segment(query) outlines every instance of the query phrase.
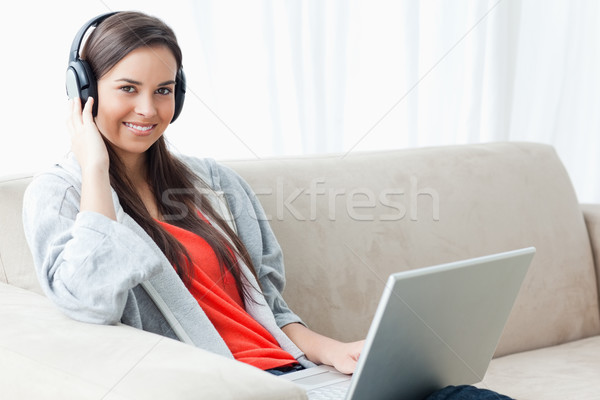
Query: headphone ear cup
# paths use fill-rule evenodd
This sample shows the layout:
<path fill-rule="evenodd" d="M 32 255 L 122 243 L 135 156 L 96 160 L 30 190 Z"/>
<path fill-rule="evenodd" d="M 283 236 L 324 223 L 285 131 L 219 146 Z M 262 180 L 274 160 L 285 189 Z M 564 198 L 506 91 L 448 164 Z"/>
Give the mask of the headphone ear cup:
<path fill-rule="evenodd" d="M 66 76 L 66 91 L 69 99 L 77 98 L 81 98 L 81 86 L 79 76 L 77 72 L 78 68 L 73 65 L 75 63 L 70 63 L 67 69 Z"/>
<path fill-rule="evenodd" d="M 81 92 L 82 108 L 87 101 L 89 97 L 92 97 L 94 100 L 92 111 L 93 118 L 97 116 L 98 106 L 97 81 L 93 72 L 90 65 L 85 61 L 80 59 L 78 63 L 81 67 L 81 74 L 85 79 L 86 85 L 81 87 Z"/>
<path fill-rule="evenodd" d="M 181 67 L 177 73 L 175 88 L 175 108 L 173 117 L 171 123 L 175 121 L 181 112 L 182 110 L 186 92 L 186 80 L 185 75 Z"/>
<path fill-rule="evenodd" d="M 66 82 L 67 94 L 71 99 L 79 96 L 83 108 L 89 97 L 94 98 L 94 103 L 92 113 L 95 118 L 97 116 L 98 102 L 97 89 L 97 85 L 95 77 L 91 68 L 87 62 L 79 59 L 70 63 L 68 68 Z"/>

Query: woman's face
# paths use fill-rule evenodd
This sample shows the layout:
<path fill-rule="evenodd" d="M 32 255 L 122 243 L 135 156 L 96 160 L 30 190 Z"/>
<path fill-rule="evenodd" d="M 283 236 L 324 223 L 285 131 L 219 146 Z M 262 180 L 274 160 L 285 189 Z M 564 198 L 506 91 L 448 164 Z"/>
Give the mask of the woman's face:
<path fill-rule="evenodd" d="M 99 130 L 113 145 L 118 155 L 124 162 L 138 157 L 160 138 L 172 119 L 175 105 L 174 91 L 177 63 L 171 51 L 166 46 L 143 46 L 131 52 L 119 62 L 98 81 L 98 113 L 95 121 Z"/>

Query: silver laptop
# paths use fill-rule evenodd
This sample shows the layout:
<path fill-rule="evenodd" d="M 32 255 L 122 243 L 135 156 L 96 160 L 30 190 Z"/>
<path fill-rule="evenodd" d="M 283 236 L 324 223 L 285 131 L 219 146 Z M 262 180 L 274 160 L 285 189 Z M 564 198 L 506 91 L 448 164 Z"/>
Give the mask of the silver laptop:
<path fill-rule="evenodd" d="M 392 274 L 388 280 L 369 331 L 354 374 L 350 376 L 342 374 L 329 367 L 321 366 L 280 376 L 305 388 L 309 398 L 370 399 L 421 399 L 435 391 L 449 385 L 473 384 L 482 380 L 497 346 L 502 332 L 536 249 L 531 247 L 498 254 Z"/>

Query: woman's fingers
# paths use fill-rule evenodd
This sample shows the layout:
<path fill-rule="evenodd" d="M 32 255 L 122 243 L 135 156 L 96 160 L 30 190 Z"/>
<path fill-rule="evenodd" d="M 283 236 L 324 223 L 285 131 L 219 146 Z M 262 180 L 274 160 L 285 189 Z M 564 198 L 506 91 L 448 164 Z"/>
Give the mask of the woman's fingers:
<path fill-rule="evenodd" d="M 94 123 L 93 118 L 92 111 L 93 107 L 94 99 L 93 97 L 88 97 L 87 102 L 86 100 L 85 106 L 82 113 L 83 121 L 86 123 Z"/>
<path fill-rule="evenodd" d="M 67 124 L 70 129 L 72 134 L 74 134 L 82 129 L 83 124 L 81 110 L 81 100 L 76 97 L 69 101 L 69 106 L 70 113 L 67 119 Z"/>
<path fill-rule="evenodd" d="M 77 97 L 73 99 L 72 100 L 72 116 L 74 120 L 74 122 L 81 122 L 81 99 Z"/>
<path fill-rule="evenodd" d="M 92 110 L 94 99 L 91 97 L 89 97 L 82 111 L 81 106 L 81 102 L 80 98 L 74 98 L 69 101 L 70 107 L 70 115 L 67 120 L 67 125 L 75 135 L 77 132 L 82 133 L 82 130 L 95 124 L 94 119 L 92 115 Z"/>

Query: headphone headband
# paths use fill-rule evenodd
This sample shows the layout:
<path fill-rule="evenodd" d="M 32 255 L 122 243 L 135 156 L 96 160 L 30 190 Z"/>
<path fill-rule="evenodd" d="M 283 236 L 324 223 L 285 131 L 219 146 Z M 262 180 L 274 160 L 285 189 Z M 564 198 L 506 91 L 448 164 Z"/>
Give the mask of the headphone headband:
<path fill-rule="evenodd" d="M 69 54 L 69 63 L 70 63 L 79 59 L 79 50 L 86 33 L 90 28 L 95 27 L 100 23 L 109 17 L 118 13 L 119 12 L 107 12 L 109 13 L 102 14 L 91 19 L 87 23 L 82 26 L 76 35 L 72 43 L 71 48 Z"/>

